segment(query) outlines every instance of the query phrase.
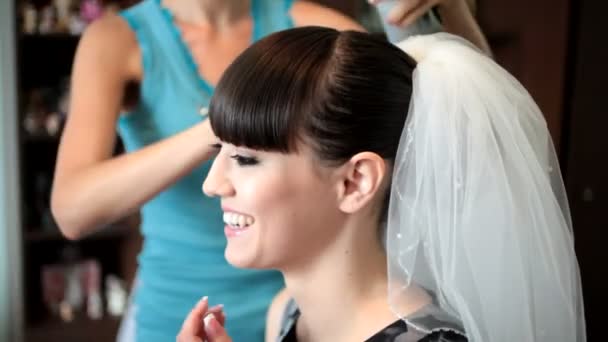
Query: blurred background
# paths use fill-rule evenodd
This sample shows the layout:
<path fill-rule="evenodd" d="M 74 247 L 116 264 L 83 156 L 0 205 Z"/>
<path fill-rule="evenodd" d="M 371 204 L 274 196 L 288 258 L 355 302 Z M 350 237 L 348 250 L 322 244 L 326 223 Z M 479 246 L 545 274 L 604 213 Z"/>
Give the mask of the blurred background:
<path fill-rule="evenodd" d="M 136 258 L 141 242 L 138 230 L 138 217 L 129 217 L 79 242 L 65 240 L 58 231 L 49 210 L 49 197 L 56 153 L 69 98 L 69 79 L 73 56 L 81 33 L 88 24 L 107 11 L 115 11 L 138 1 L 66 0 L 0 0 L 0 157 L 0 341 L 113 341 L 122 315 L 136 266 Z M 577 253 L 582 276 L 589 341 L 606 341 L 600 330 L 606 315 L 606 285 L 608 269 L 608 195 L 608 117 L 606 107 L 608 76 L 605 65 L 608 60 L 608 31 L 604 22 L 608 3 L 600 0 L 577 1 L 573 0 L 478 0 L 476 15 L 489 41 L 497 61 L 520 80 L 539 104 L 546 118 L 558 152 L 572 212 Z M 364 0 L 326 0 L 321 2 L 359 20 L 372 31 L 381 30 L 374 11 Z M 119 141 L 116 154 L 123 149 Z"/>

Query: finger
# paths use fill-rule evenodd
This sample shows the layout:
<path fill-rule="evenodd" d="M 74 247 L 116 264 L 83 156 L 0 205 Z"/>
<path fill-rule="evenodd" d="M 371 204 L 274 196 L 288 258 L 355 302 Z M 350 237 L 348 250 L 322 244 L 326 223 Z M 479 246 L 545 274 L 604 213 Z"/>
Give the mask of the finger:
<path fill-rule="evenodd" d="M 429 3 L 426 3 L 422 6 L 413 10 L 413 11 L 408 14 L 408 16 L 398 23 L 396 24 L 400 27 L 404 28 L 412 24 L 426 13 L 432 9 L 435 4 L 431 2 L 427 2 Z"/>
<path fill-rule="evenodd" d="M 198 336 L 187 336 L 183 334 L 180 332 L 176 338 L 176 342 L 204 342 L 203 338 L 202 338 Z"/>
<path fill-rule="evenodd" d="M 391 24 L 396 25 L 401 22 L 403 18 L 407 17 L 409 13 L 428 0 L 402 0 L 397 2 L 389 12 L 387 16 L 387 21 Z"/>
<path fill-rule="evenodd" d="M 216 315 L 216 317 L 221 325 L 224 327 L 225 327 L 226 317 L 224 312 L 221 312 L 220 316 L 218 318 Z"/>
<path fill-rule="evenodd" d="M 209 308 L 208 311 L 209 312 L 219 312 L 223 311 L 224 305 L 222 304 L 217 304 L 219 305 L 214 305 L 214 306 Z"/>
<path fill-rule="evenodd" d="M 198 336 L 203 337 L 204 331 L 201 323 L 204 316 L 207 312 L 208 304 L 208 297 L 203 297 L 195 306 L 191 311 L 183 323 L 182 328 L 180 332 L 180 336 Z"/>
<path fill-rule="evenodd" d="M 209 309 L 208 312 L 213 313 L 218 321 L 223 327 L 225 324 L 225 320 L 226 318 L 225 313 L 223 310 L 224 307 L 223 304 L 219 304 Z"/>
<path fill-rule="evenodd" d="M 232 342 L 232 339 L 228 335 L 224 328 L 216 318 L 214 314 L 210 314 L 205 317 L 205 331 L 207 338 L 209 342 Z"/>

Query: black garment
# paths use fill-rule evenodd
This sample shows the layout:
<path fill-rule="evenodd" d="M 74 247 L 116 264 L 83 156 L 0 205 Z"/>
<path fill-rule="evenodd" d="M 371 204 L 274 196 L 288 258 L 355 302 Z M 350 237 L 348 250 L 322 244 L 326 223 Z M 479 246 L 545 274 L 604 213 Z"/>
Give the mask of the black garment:
<path fill-rule="evenodd" d="M 467 337 L 455 331 L 463 331 L 460 328 L 441 320 L 443 314 L 438 308 L 433 305 L 428 305 L 412 318 L 412 321 L 419 324 L 432 333 L 427 334 L 410 327 L 406 322 L 400 319 L 397 320 L 368 339 L 364 342 L 467 342 Z M 297 342 L 296 329 L 296 324 L 300 314 L 299 310 L 293 300 L 290 300 L 287 305 L 284 314 L 280 334 L 275 342 Z"/>

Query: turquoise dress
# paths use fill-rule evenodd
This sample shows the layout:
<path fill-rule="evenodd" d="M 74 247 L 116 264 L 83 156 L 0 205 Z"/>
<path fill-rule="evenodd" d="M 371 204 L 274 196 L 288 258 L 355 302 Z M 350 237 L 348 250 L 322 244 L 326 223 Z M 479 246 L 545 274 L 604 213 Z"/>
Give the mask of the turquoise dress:
<path fill-rule="evenodd" d="M 206 197 L 200 190 L 212 162 L 208 161 L 144 205 L 141 210 L 144 244 L 139 258 L 138 283 L 134 296 L 136 341 L 157 342 L 174 341 L 183 321 L 196 302 L 204 295 L 209 296 L 211 305 L 224 304 L 227 317 L 226 326 L 235 342 L 249 342 L 262 341 L 267 307 L 275 294 L 283 285 L 279 272 L 236 269 L 227 263 L 223 255 L 226 242 L 223 229 L 224 225 L 219 200 Z M 182 40 L 169 11 L 162 7 L 160 0 L 146 0 L 120 13 L 136 34 L 141 51 L 144 75 L 140 88 L 140 99 L 137 108 L 119 118 L 118 130 L 127 151 L 133 151 L 176 134 L 202 121 L 201 108 L 208 106 L 214 88 L 199 76 L 192 56 Z M 254 41 L 273 32 L 294 27 L 288 13 L 292 1 L 274 0 L 251 0 L 251 7 L 254 24 Z"/>

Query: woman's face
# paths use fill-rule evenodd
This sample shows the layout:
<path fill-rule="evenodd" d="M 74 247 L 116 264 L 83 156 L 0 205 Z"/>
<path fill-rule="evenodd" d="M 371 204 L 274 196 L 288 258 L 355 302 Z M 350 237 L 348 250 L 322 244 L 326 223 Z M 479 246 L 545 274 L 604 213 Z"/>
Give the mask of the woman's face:
<path fill-rule="evenodd" d="M 246 268 L 270 268 L 283 269 L 296 264 L 309 262 L 311 257 L 318 256 L 323 249 L 334 240 L 344 214 L 338 209 L 336 179 L 333 169 L 321 166 L 307 147 L 300 147 L 298 153 L 285 154 L 253 150 L 223 143 L 203 186 L 203 192 L 209 196 L 220 196 L 224 215 L 224 231 L 228 241 L 225 253 L 226 259 L 235 266 Z"/>

